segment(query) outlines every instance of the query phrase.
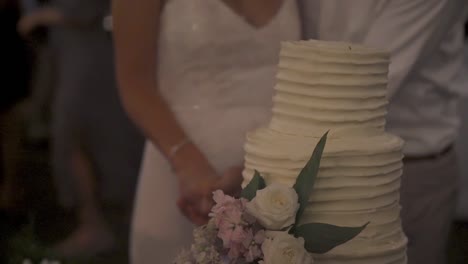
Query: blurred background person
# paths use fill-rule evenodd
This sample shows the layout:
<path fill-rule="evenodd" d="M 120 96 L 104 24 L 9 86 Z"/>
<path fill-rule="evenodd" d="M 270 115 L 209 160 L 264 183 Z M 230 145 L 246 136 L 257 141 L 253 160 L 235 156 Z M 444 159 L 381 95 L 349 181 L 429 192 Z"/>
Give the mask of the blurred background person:
<path fill-rule="evenodd" d="M 22 32 L 25 30 L 23 22 L 18 28 L 19 32 L 30 44 L 30 49 L 34 52 L 35 56 L 33 66 L 32 79 L 30 83 L 31 89 L 25 108 L 25 135 L 30 145 L 43 146 L 48 143 L 50 126 L 51 105 L 53 99 L 54 89 L 56 85 L 55 81 L 56 73 L 55 65 L 54 50 L 49 39 L 49 31 L 46 25 L 38 26 L 34 28 L 31 32 Z M 49 0 L 19 0 L 22 11 L 22 16 L 27 16 L 29 13 L 34 12 L 43 5 L 49 3 Z"/>
<path fill-rule="evenodd" d="M 303 7 L 305 37 L 315 39 L 353 42 L 387 50 L 392 54 L 389 73 L 387 130 L 405 139 L 404 152 L 405 156 L 401 187 L 402 221 L 404 230 L 409 239 L 408 250 L 409 264 L 427 263 L 441 264 L 446 262 L 446 246 L 455 212 L 459 171 L 454 145 L 458 135 L 461 121 L 458 109 L 462 94 L 467 92 L 468 80 L 457 81 L 457 77 L 464 71 L 464 26 L 467 16 L 467 0 L 362 0 L 350 1 L 328 0 L 302 0 Z"/>
<path fill-rule="evenodd" d="M 243 145 L 247 132 L 268 122 L 271 111 L 271 102 L 281 40 L 296 40 L 300 38 L 300 28 L 296 2 L 292 0 L 175 0 L 168 1 L 149 0 L 113 0 L 114 31 L 120 92 L 127 112 L 148 138 L 140 179 L 132 228 L 132 264 L 155 263 L 171 263 L 179 250 L 191 242 L 192 223 L 200 224 L 207 220 L 213 190 L 225 180 L 236 179 L 225 186 L 239 188 L 244 157 Z M 176 200 L 185 215 L 187 219 L 178 211 Z"/>
<path fill-rule="evenodd" d="M 115 85 L 113 67 L 113 47 L 110 34 L 104 30 L 102 23 L 104 17 L 108 14 L 110 2 L 106 0 L 54 0 L 48 5 L 40 7 L 25 15 L 18 24 L 19 31 L 26 35 L 39 27 L 48 27 L 56 59 L 57 84 L 52 112 L 52 161 L 53 173 L 57 188 L 60 204 L 68 208 L 76 208 L 78 216 L 78 227 L 68 238 L 54 247 L 55 252 L 64 256 L 85 256 L 94 255 L 113 249 L 116 243 L 114 233 L 105 212 L 118 208 L 122 211 L 118 220 L 124 221 L 123 225 L 128 227 L 128 217 L 133 199 L 134 187 L 137 179 L 143 139 L 137 130 L 128 120 L 120 105 Z"/>

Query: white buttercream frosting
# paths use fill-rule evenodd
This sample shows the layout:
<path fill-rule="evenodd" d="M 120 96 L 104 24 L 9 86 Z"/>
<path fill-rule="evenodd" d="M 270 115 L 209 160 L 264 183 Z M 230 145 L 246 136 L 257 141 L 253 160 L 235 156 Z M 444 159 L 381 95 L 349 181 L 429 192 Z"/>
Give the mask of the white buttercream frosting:
<path fill-rule="evenodd" d="M 244 185 L 252 178 L 255 169 L 260 172 L 268 184 L 278 182 L 292 186 L 297 176 L 308 160 L 316 144 L 325 131 L 330 131 L 324 152 L 318 176 L 302 221 L 328 223 L 340 226 L 359 226 L 369 222 L 369 226 L 357 237 L 325 254 L 315 256 L 315 263 L 406 264 L 406 238 L 401 228 L 399 199 L 400 179 L 402 171 L 402 139 L 385 132 L 386 92 L 389 55 L 385 52 L 347 43 L 313 41 L 283 42 L 279 63 L 272 119 L 269 126 L 249 133 L 247 137 L 244 176 Z"/>
<path fill-rule="evenodd" d="M 382 131 L 385 124 L 386 107 L 387 103 L 386 92 L 389 57 L 387 53 L 352 44 L 311 41 L 301 41 L 297 42 L 287 42 L 282 45 L 277 77 L 276 94 L 274 98 L 273 117 L 270 124 L 272 129 L 286 133 L 302 135 L 310 135 L 310 131 L 323 130 L 337 130 L 360 127 L 373 127 Z"/>

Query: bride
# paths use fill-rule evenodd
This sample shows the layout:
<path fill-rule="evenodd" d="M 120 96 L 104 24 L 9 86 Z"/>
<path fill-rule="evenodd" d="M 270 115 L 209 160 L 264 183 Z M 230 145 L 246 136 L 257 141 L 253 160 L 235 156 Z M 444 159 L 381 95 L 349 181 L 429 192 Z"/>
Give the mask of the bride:
<path fill-rule="evenodd" d="M 192 223 L 199 224 L 206 222 L 211 203 L 211 192 L 218 187 L 232 193 L 240 183 L 243 160 L 243 145 L 246 132 L 264 124 L 268 121 L 280 41 L 300 39 L 300 29 L 296 2 L 292 0 L 156 0 L 113 0 L 113 13 L 118 78 L 123 103 L 129 115 L 145 134 L 148 140 L 142 165 L 132 227 L 132 263 L 171 263 L 177 252 L 191 242 Z"/>

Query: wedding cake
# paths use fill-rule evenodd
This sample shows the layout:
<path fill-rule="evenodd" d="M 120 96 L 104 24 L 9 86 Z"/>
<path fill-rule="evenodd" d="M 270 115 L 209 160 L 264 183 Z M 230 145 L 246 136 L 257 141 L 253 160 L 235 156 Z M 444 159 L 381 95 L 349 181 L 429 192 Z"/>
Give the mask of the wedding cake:
<path fill-rule="evenodd" d="M 334 42 L 313 41 L 283 42 L 280 57 L 272 119 L 268 126 L 249 133 L 247 137 L 244 175 L 245 183 L 251 181 L 255 170 L 260 172 L 267 184 L 278 182 L 292 186 L 296 177 L 309 158 L 314 147 L 325 132 L 329 131 L 327 144 L 323 154 L 319 172 L 309 202 L 302 219 L 304 223 L 320 222 L 340 226 L 361 226 L 366 223 L 371 223 L 357 237 L 325 254 L 314 255 L 315 263 L 397 264 L 406 263 L 406 238 L 401 228 L 399 198 L 400 178 L 402 171 L 402 152 L 403 140 L 385 132 L 386 94 L 389 55 L 385 52 L 358 45 Z"/>

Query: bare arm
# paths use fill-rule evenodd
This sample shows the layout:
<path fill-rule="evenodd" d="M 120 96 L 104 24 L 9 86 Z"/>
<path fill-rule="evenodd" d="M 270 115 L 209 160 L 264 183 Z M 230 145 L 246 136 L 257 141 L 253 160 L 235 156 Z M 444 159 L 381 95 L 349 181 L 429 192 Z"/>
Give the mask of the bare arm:
<path fill-rule="evenodd" d="M 115 0 L 112 8 L 114 28 L 114 34 L 117 64 L 116 68 L 120 92 L 123 104 L 130 117 L 141 129 L 148 138 L 167 156 L 173 146 L 185 139 L 186 135 L 179 125 L 169 108 L 157 89 L 157 48 L 159 25 L 159 11 L 161 7 L 161 1 L 149 0 L 137 0 L 133 1 L 121 0 Z"/>
<path fill-rule="evenodd" d="M 161 7 L 161 0 L 114 0 L 112 9 L 114 28 L 114 34 L 116 54 L 116 67 L 120 93 L 124 107 L 132 120 L 140 127 L 143 132 L 164 155 L 168 158 L 172 147 L 185 140 L 187 136 L 177 121 L 164 99 L 158 91 L 157 73 L 157 62 L 159 19 Z M 188 144 L 178 151 L 176 155 L 168 159 L 175 170 L 180 184 L 181 196 L 181 209 L 196 223 L 202 224 L 207 218 L 200 219 L 185 211 L 189 206 L 192 213 L 194 209 L 205 218 L 210 208 L 206 206 L 200 206 L 206 204 L 206 199 L 211 199 L 211 191 L 218 178 L 216 173 L 200 150 L 193 144 Z"/>
<path fill-rule="evenodd" d="M 116 67 L 120 93 L 124 107 L 133 121 L 140 127 L 143 132 L 159 149 L 167 157 L 172 147 L 184 140 L 187 136 L 180 126 L 167 104 L 157 89 L 157 61 L 159 22 L 159 11 L 162 7 L 161 1 L 153 0 L 137 0 L 133 1 L 121 0 L 114 0 L 112 9 L 114 28 L 114 35 L 116 54 Z M 181 151 L 180 155 L 176 155 L 172 161 L 174 167 L 183 166 L 191 160 L 183 160 L 185 151 Z M 204 158 L 200 151 L 192 145 L 184 149 L 191 149 L 190 152 Z"/>

